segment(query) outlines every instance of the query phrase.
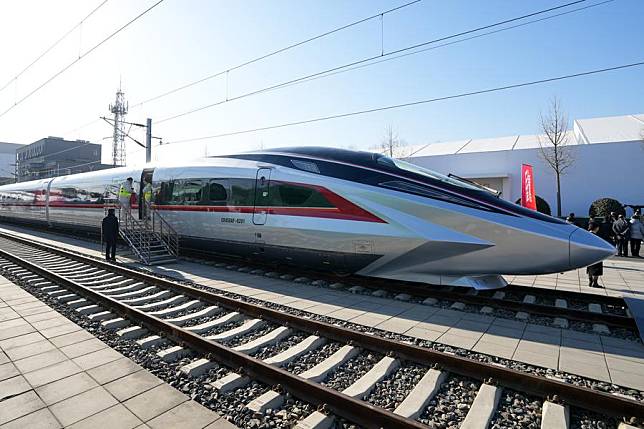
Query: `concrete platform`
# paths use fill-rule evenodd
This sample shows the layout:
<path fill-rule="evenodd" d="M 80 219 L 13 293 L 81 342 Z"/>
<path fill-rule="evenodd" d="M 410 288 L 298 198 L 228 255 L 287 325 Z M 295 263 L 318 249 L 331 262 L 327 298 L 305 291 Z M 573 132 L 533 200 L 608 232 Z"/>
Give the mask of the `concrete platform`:
<path fill-rule="evenodd" d="M 227 429 L 236 427 L 212 411 L 200 405 L 101 341 L 8 280 L 0 276 L 0 428 L 103 428 L 167 428 L 171 427 L 192 428 Z"/>
<path fill-rule="evenodd" d="M 181 261 L 170 265 L 147 268 L 152 271 L 180 279 L 191 280 L 218 290 L 232 292 L 310 312 L 410 336 L 583 376 L 639 390 L 644 391 L 644 345 L 639 342 L 629 341 L 596 334 L 583 333 L 564 328 L 548 327 L 517 320 L 511 320 L 480 314 L 364 295 L 353 294 L 348 291 L 320 288 L 288 281 L 243 273 L 185 261 Z M 605 283 L 607 290 L 585 287 L 585 273 L 581 269 L 560 275 L 534 277 L 530 286 L 602 293 L 619 295 L 628 294 L 644 295 L 644 260 L 612 259 L 605 263 Z M 53 244 L 88 254 L 102 255 L 99 244 L 4 224 L 0 229 L 22 234 L 31 239 Z M 527 285 L 529 277 L 515 277 L 507 279 Z M 136 263 L 119 257 L 121 263 Z"/>
<path fill-rule="evenodd" d="M 637 258 L 612 257 L 604 262 L 604 274 L 598 281 L 604 288 L 588 288 L 588 280 L 585 269 L 580 269 L 556 274 L 533 276 L 507 276 L 506 280 L 510 283 L 517 285 L 568 291 L 590 293 L 601 295 L 621 297 L 625 295 L 644 295 L 644 259 Z"/>

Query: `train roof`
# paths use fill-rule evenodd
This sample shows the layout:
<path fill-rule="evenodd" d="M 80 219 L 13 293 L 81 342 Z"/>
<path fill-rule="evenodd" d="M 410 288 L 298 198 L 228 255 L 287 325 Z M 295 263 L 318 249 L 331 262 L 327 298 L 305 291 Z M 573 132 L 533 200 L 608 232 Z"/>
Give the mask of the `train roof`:
<path fill-rule="evenodd" d="M 376 161 L 385 155 L 371 152 L 351 150 L 346 149 L 314 146 L 304 146 L 300 147 L 288 147 L 278 148 L 249 152 L 251 154 L 282 155 L 321 159 L 329 161 L 348 163 L 361 166 L 372 167 L 376 165 Z"/>

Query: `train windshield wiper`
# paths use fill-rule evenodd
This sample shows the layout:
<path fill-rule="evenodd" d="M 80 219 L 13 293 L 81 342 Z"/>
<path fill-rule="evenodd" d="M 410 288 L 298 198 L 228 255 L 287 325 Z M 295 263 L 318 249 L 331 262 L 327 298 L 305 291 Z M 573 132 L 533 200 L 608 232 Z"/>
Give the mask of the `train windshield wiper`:
<path fill-rule="evenodd" d="M 484 190 L 495 195 L 497 197 L 501 196 L 501 191 L 497 191 L 497 190 L 480 184 L 474 181 L 464 178 L 461 177 L 451 173 L 450 174 L 449 172 L 448 177 L 468 183 L 482 190 Z"/>

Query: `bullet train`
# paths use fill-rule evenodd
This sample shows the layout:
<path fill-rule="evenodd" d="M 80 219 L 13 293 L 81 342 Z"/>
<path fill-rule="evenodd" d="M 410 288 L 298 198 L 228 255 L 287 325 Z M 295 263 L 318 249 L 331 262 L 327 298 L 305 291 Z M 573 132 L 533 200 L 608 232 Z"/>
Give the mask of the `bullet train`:
<path fill-rule="evenodd" d="M 154 189 L 153 206 L 179 233 L 182 247 L 215 253 L 381 278 L 483 289 L 501 288 L 506 285 L 502 275 L 522 275 L 556 273 L 589 265 L 615 254 L 615 248 L 594 235 L 560 220 L 513 204 L 470 182 L 440 174 L 400 160 L 373 153 L 317 147 L 277 149 L 208 158 L 190 163 L 171 165 L 147 164 L 139 168 L 125 167 L 0 186 L 0 219 L 47 225 L 54 228 L 99 229 L 106 199 L 114 196 L 125 178 L 133 177 L 139 199 L 144 181 L 151 180 Z"/>

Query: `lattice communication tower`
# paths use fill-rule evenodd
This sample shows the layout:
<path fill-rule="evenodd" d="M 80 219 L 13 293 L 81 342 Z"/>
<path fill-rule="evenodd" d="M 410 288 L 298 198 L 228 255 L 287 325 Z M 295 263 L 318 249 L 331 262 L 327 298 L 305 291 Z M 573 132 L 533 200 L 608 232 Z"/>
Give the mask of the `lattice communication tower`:
<path fill-rule="evenodd" d="M 125 136 L 124 121 L 128 111 L 128 104 L 125 100 L 124 94 L 120 87 L 116 93 L 116 99 L 114 105 L 110 104 L 109 107 L 110 112 L 114 114 L 113 146 L 112 150 L 113 166 L 126 166 Z"/>

